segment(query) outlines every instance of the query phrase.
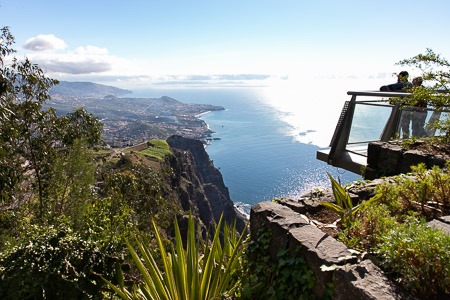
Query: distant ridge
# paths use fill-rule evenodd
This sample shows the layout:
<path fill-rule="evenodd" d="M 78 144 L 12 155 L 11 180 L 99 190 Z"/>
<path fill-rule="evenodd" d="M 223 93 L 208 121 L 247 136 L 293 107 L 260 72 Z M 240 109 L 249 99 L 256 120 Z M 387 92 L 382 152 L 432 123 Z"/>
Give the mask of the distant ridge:
<path fill-rule="evenodd" d="M 118 88 L 110 86 L 98 84 L 90 82 L 76 82 L 60 81 L 59 84 L 53 87 L 49 91 L 51 95 L 66 95 L 82 97 L 103 97 L 111 95 L 116 96 L 121 96 L 132 93 L 132 91 Z"/>

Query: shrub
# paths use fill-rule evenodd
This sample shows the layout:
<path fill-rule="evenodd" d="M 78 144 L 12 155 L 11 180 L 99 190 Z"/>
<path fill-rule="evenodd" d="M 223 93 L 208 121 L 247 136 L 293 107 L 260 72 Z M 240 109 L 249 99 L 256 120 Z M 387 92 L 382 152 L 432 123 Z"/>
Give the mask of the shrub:
<path fill-rule="evenodd" d="M 411 218 L 404 223 L 389 231 L 386 235 L 382 237 L 382 241 L 377 248 L 383 265 L 386 269 L 391 271 L 401 283 L 420 297 L 432 298 L 441 293 L 450 294 L 450 236 L 444 233 L 440 230 L 428 227 L 423 221 L 418 221 Z"/>
<path fill-rule="evenodd" d="M 412 166 L 413 176 L 400 175 L 393 178 L 394 182 L 386 182 L 376 187 L 376 192 L 380 198 L 380 202 L 389 207 L 392 215 L 400 220 L 404 216 L 411 215 L 411 213 L 419 213 L 429 219 L 431 219 L 450 209 L 448 197 L 450 196 L 450 174 L 443 172 L 439 167 L 435 166 L 431 170 L 427 170 L 423 164 L 413 167 Z"/>
<path fill-rule="evenodd" d="M 345 243 L 348 247 L 365 251 L 370 251 L 381 242 L 381 238 L 389 231 L 397 226 L 397 222 L 395 218 L 391 216 L 390 212 L 387 206 L 383 204 L 377 204 L 379 205 L 367 206 L 361 210 L 359 215 L 351 225 L 350 227 L 344 229 L 339 235 L 339 239 Z"/>
<path fill-rule="evenodd" d="M 449 210 L 447 196 L 450 190 L 450 175 L 436 167 L 431 170 L 426 170 L 423 164 L 412 168 L 413 172 L 411 176 L 401 175 L 390 178 L 384 183 L 376 187 L 376 194 L 379 200 L 375 205 L 361 208 L 354 222 L 340 234 L 340 239 L 350 247 L 360 248 L 374 255 L 384 269 L 390 272 L 399 282 L 413 293 L 422 298 L 432 298 L 450 294 L 450 237 L 439 230 L 426 226 L 426 221 L 441 215 L 446 215 Z"/>
<path fill-rule="evenodd" d="M 99 275 L 109 278 L 113 278 L 114 272 L 114 266 L 120 252 L 120 247 L 111 244 L 102 248 L 98 247 L 96 241 L 86 239 L 65 226 L 61 225 L 57 227 L 48 227 L 30 226 L 28 234 L 21 239 L 17 245 L 0 253 L 0 299 L 7 299 L 102 299 L 101 289 L 104 284 Z"/>
<path fill-rule="evenodd" d="M 171 188 L 165 183 L 166 178 L 163 171 L 157 172 L 142 165 L 136 164 L 131 167 L 111 170 L 105 170 L 103 174 L 104 180 L 101 192 L 102 196 L 109 196 L 119 204 L 114 207 L 119 210 L 125 205 L 132 210 L 134 224 L 139 230 L 144 231 L 151 227 L 151 219 L 155 220 L 156 223 L 162 227 L 168 227 L 175 214 L 180 210 L 178 203 L 165 196 L 165 189 Z M 114 213 L 121 213 L 119 211 Z"/>

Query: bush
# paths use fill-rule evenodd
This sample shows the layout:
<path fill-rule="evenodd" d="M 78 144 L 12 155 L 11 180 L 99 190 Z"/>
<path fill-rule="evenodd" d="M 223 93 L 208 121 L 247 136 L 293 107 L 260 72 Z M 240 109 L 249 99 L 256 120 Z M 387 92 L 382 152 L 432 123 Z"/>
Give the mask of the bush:
<path fill-rule="evenodd" d="M 450 194 L 450 174 L 443 171 L 437 166 L 433 167 L 431 170 L 427 170 L 423 164 L 413 167 L 412 166 L 413 176 L 400 175 L 393 178 L 394 183 L 389 181 L 377 186 L 376 192 L 380 197 L 380 202 L 389 207 L 391 214 L 401 221 L 402 217 L 413 214 L 420 214 L 430 220 L 442 214 L 450 212 L 449 200 Z"/>
<path fill-rule="evenodd" d="M 380 243 L 382 236 L 386 234 L 390 230 L 396 227 L 397 223 L 396 219 L 392 217 L 387 206 L 383 204 L 368 206 L 362 208 L 358 216 L 349 228 L 344 229 L 339 235 L 339 239 L 345 243 L 349 248 L 362 250 L 363 251 L 371 251 L 374 247 Z"/>
<path fill-rule="evenodd" d="M 449 215 L 448 196 L 450 189 L 450 175 L 436 167 L 427 171 L 423 165 L 412 168 L 414 176 L 400 175 L 389 179 L 382 184 L 377 186 L 376 193 L 379 200 L 375 205 L 362 208 L 351 226 L 340 233 L 340 239 L 350 247 L 362 249 L 374 255 L 383 268 L 388 271 L 404 286 L 417 296 L 431 298 L 450 294 L 450 236 L 446 235 L 443 231 L 427 227 L 425 222 L 442 215 Z"/>
<path fill-rule="evenodd" d="M 68 227 L 62 225 L 58 227 L 46 227 L 30 226 L 28 235 L 22 238 L 17 245 L 0 253 L 0 299 L 102 299 L 101 289 L 104 284 L 100 277 L 114 278 L 114 264 L 119 260 L 120 247 L 113 244 L 100 248 L 97 245 L 96 241 L 85 239 L 79 234 L 75 233 Z"/>
<path fill-rule="evenodd" d="M 381 258 L 382 265 L 393 273 L 401 283 L 420 297 L 427 298 L 431 298 L 442 293 L 450 294 L 450 236 L 439 230 L 428 227 L 424 222 L 412 219 L 408 219 L 405 223 L 399 225 L 394 229 L 390 230 L 383 238 L 378 247 L 379 254 Z"/>

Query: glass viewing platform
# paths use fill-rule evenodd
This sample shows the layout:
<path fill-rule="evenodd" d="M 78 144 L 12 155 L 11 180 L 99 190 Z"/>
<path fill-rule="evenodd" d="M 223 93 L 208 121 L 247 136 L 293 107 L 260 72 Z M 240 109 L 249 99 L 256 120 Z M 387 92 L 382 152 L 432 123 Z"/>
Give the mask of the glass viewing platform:
<path fill-rule="evenodd" d="M 351 95 L 351 101 L 346 101 L 330 144 L 329 148 L 317 151 L 317 159 L 332 165 L 361 175 L 363 167 L 367 166 L 367 150 L 369 142 L 382 141 L 387 141 L 410 138 L 414 136 L 418 138 L 443 135 L 443 133 L 434 128 L 433 124 L 438 120 L 449 119 L 449 110 L 436 110 L 425 107 L 406 107 L 399 104 L 391 104 L 389 98 L 401 98 L 411 96 L 411 93 L 387 92 L 360 92 L 350 91 L 346 94 Z"/>

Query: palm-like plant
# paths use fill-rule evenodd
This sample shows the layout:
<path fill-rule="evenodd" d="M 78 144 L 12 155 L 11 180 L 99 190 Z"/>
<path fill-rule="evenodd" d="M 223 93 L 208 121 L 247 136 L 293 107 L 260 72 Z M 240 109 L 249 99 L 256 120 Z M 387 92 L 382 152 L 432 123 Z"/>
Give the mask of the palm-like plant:
<path fill-rule="evenodd" d="M 242 245 L 245 233 L 237 234 L 235 227 L 230 227 L 226 223 L 223 227 L 223 246 L 220 240 L 222 217 L 217 225 L 212 241 L 200 239 L 196 239 L 196 232 L 192 215 L 188 220 L 187 245 L 184 249 L 178 224 L 175 220 L 175 243 L 171 243 L 169 252 L 164 245 L 155 223 L 153 221 L 160 256 L 162 261 L 162 269 L 157 263 L 152 252 L 148 247 L 137 241 L 140 256 L 128 242 L 127 245 L 134 261 L 144 281 L 139 286 L 135 286 L 131 292 L 124 287 L 123 275 L 120 270 L 118 287 L 105 280 L 112 289 L 123 299 L 191 299 L 220 299 L 234 294 L 239 284 L 239 277 L 237 276 L 241 269 L 241 256 L 244 248 Z"/>
<path fill-rule="evenodd" d="M 361 203 L 361 204 L 354 206 L 353 205 L 351 198 L 348 192 L 328 173 L 327 173 L 331 181 L 333 195 L 335 199 L 336 203 L 326 202 L 321 202 L 322 205 L 331 210 L 336 212 L 340 216 L 343 227 L 349 227 L 353 221 L 356 214 L 363 206 L 368 205 L 376 201 L 380 197 L 376 196 L 370 199 Z"/>

